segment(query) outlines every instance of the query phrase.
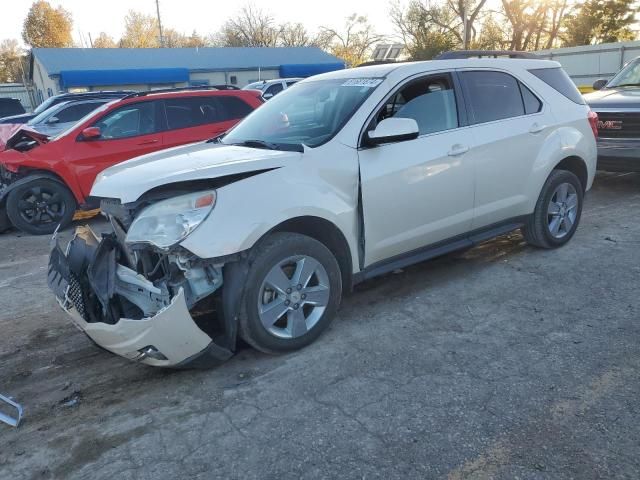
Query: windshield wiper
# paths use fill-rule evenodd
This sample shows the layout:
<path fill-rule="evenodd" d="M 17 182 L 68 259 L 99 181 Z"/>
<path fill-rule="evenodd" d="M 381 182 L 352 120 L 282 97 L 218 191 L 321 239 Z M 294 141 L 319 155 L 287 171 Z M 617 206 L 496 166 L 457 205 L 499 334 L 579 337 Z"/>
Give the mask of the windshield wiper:
<path fill-rule="evenodd" d="M 234 143 L 228 144 L 230 145 L 243 146 L 251 148 L 258 148 L 272 150 L 292 151 L 297 152 L 303 153 L 305 148 L 300 144 L 274 143 L 256 139 L 251 140 L 245 140 L 241 142 Z"/>
<path fill-rule="evenodd" d="M 640 83 L 627 83 L 623 84 L 611 85 L 607 86 L 610 88 L 620 87 L 635 86 L 640 86 Z"/>

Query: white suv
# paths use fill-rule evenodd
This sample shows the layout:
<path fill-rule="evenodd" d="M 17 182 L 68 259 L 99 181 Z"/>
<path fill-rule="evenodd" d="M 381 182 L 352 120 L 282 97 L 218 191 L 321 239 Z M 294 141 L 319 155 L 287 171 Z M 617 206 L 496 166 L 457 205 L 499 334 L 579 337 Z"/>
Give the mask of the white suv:
<path fill-rule="evenodd" d="M 263 352 L 278 353 L 301 348 L 315 340 L 335 316 L 343 291 L 364 280 L 454 250 L 466 248 L 509 231 L 521 228 L 529 244 L 550 249 L 568 243 L 579 223 L 584 194 L 592 185 L 596 163 L 595 127 L 582 97 L 557 62 L 507 58 L 446 60 L 373 66 L 328 73 L 301 81 L 252 113 L 222 138 L 139 157 L 106 170 L 96 180 L 91 194 L 102 199 L 102 210 L 112 224 L 112 233 L 99 237 L 83 226 L 66 249 L 53 248 L 48 280 L 62 306 L 97 344 L 124 357 L 159 366 L 199 365 L 229 358 L 235 350 L 237 334 Z"/>

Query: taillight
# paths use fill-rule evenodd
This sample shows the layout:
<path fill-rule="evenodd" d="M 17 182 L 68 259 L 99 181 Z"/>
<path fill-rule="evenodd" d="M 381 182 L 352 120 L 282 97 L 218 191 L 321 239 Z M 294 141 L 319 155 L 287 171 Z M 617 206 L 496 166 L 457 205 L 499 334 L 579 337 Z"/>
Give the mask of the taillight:
<path fill-rule="evenodd" d="M 595 138 L 597 139 L 598 137 L 598 117 L 597 113 L 591 110 L 588 113 L 588 119 Z"/>

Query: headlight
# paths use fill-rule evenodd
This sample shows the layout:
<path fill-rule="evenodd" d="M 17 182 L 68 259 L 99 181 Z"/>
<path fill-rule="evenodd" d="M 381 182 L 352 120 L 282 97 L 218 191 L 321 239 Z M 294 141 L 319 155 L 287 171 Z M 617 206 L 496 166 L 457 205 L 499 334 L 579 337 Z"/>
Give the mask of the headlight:
<path fill-rule="evenodd" d="M 150 243 L 160 248 L 168 248 L 182 241 L 205 220 L 216 204 L 216 191 L 206 191 L 181 196 L 159 202 L 144 209 L 133 222 L 127 234 L 126 243 Z"/>

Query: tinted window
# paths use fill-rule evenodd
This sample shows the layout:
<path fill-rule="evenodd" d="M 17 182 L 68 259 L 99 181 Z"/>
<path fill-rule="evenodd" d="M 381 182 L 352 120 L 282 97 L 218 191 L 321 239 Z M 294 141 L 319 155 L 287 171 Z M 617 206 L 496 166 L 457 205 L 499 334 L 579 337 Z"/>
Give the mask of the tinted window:
<path fill-rule="evenodd" d="M 82 118 L 92 111 L 99 107 L 102 103 L 93 102 L 91 103 L 85 103 L 72 105 L 68 107 L 63 109 L 54 115 L 58 120 L 59 123 L 74 122 Z"/>
<path fill-rule="evenodd" d="M 562 68 L 556 67 L 557 68 L 534 69 L 528 71 L 560 93 L 573 102 L 579 104 L 585 104 L 585 101 L 578 89 L 570 78 Z"/>
<path fill-rule="evenodd" d="M 216 98 L 220 104 L 223 108 L 225 113 L 225 120 L 239 119 L 243 118 L 253 111 L 253 108 L 238 97 L 230 96 L 220 96 Z"/>
<path fill-rule="evenodd" d="M 542 104 L 540 100 L 523 84 L 519 83 L 525 108 L 525 114 L 531 114 L 539 112 L 542 108 Z"/>
<path fill-rule="evenodd" d="M 109 139 L 123 138 L 148 134 L 153 133 L 157 131 L 156 109 L 156 102 L 149 101 L 126 105 L 111 112 L 100 119 L 95 125 L 101 129 L 102 138 Z"/>
<path fill-rule="evenodd" d="M 505 73 L 484 71 L 475 71 L 473 72 L 461 72 L 461 76 L 465 89 L 465 96 L 471 108 L 473 123 L 482 123 L 524 115 L 525 113 L 523 102 L 517 79 Z"/>
<path fill-rule="evenodd" d="M 0 117 L 5 116 L 15 115 L 25 113 L 25 111 L 21 104 L 19 100 L 10 98 L 0 98 Z"/>
<path fill-rule="evenodd" d="M 432 76 L 411 82 L 403 87 L 388 100 L 376 118 L 376 122 L 392 117 L 405 118 L 412 118 L 418 123 L 420 135 L 453 129 L 459 126 L 457 109 L 453 84 L 448 74 L 440 76 Z"/>
<path fill-rule="evenodd" d="M 252 111 L 251 107 L 241 100 L 235 97 L 227 96 L 192 97 L 169 99 L 165 101 L 167 116 L 167 120 L 169 129 L 176 129 L 193 127 L 206 124 L 228 121 L 229 120 L 242 118 Z"/>
<path fill-rule="evenodd" d="M 265 96 L 266 94 L 270 94 L 273 96 L 282 91 L 283 87 L 281 83 L 276 83 L 267 88 L 266 92 L 265 90 Z"/>

